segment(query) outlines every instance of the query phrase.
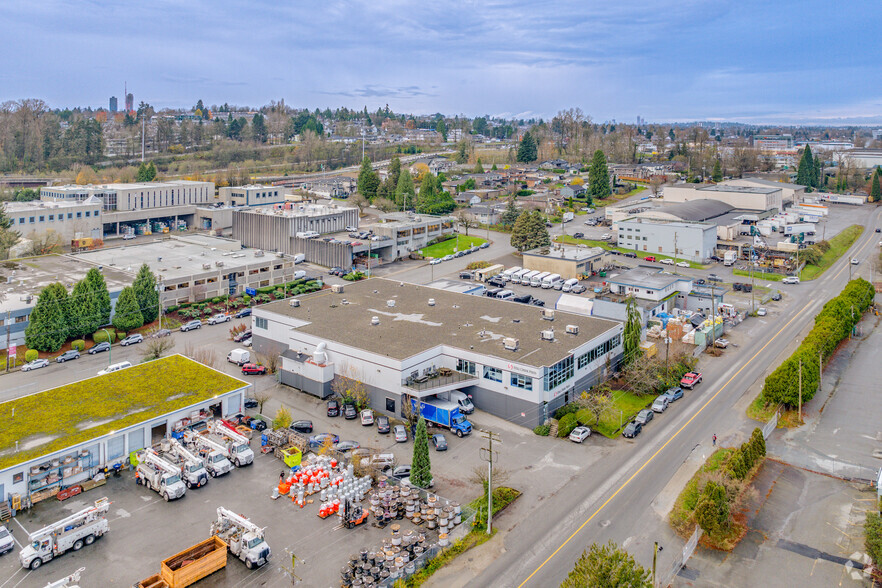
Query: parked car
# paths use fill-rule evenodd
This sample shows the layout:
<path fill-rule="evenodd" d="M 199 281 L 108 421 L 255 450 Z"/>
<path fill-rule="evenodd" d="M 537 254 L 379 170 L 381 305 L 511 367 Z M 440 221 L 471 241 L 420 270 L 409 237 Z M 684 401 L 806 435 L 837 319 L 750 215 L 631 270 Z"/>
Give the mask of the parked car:
<path fill-rule="evenodd" d="M 411 465 L 399 465 L 394 468 L 391 473 L 391 477 L 400 480 L 409 477 L 411 470 Z"/>
<path fill-rule="evenodd" d="M 488 242 L 484 242 L 478 246 L 480 250 L 481 249 L 485 249 L 489 247 L 490 246 Z"/>
<path fill-rule="evenodd" d="M 578 284 L 576 285 L 575 285 L 571 288 L 570 293 L 575 294 L 580 294 L 586 291 L 586 287 L 579 284 Z"/>
<path fill-rule="evenodd" d="M 704 285 L 706 284 L 706 280 L 701 278 L 696 280 L 693 282 L 697 285 Z"/>
<path fill-rule="evenodd" d="M 461 279 L 468 280 L 472 280 L 474 276 L 473 275 L 470 271 L 462 271 L 464 272 L 460 272 L 459 277 Z"/>
<path fill-rule="evenodd" d="M 20 371 L 30 371 L 41 368 L 47 367 L 50 363 L 47 359 L 39 358 L 23 365 Z"/>
<path fill-rule="evenodd" d="M 448 254 L 442 258 L 442 261 L 449 261 L 454 259 L 454 255 L 450 254 Z"/>
<path fill-rule="evenodd" d="M 773 294 L 771 298 L 774 301 L 780 301 L 782 298 L 781 294 L 777 292 Z"/>
<path fill-rule="evenodd" d="M 712 273 L 708 275 L 708 280 L 714 282 L 721 282 L 722 280 L 720 277 L 713 273 Z"/>
<path fill-rule="evenodd" d="M 327 403 L 327 417 L 336 417 L 340 415 L 340 403 L 336 400 L 329 400 Z"/>
<path fill-rule="evenodd" d="M 878 233 L 882 232 L 882 229 L 878 228 L 877 229 L 876 227 L 875 232 Z"/>
<path fill-rule="evenodd" d="M 542 300 L 537 298 L 533 298 L 530 302 L 530 304 L 535 306 L 544 307 L 546 303 Z"/>
<path fill-rule="evenodd" d="M 197 329 L 201 328 L 202 324 L 201 320 L 191 320 L 180 327 L 181 332 L 186 332 Z"/>
<path fill-rule="evenodd" d="M 674 263 L 672 259 L 666 258 L 665 259 L 661 259 L 659 262 L 660 264 L 669 265 L 673 265 Z"/>
<path fill-rule="evenodd" d="M 656 262 L 657 260 L 655 256 L 645 256 L 644 259 L 646 261 L 652 262 Z"/>
<path fill-rule="evenodd" d="M 251 347 L 252 345 L 252 337 L 249 336 L 249 337 L 245 339 L 241 342 L 243 346 L 247 347 Z"/>
<path fill-rule="evenodd" d="M 581 239 L 584 238 L 584 233 L 580 232 L 577 232 L 573 234 L 573 237 L 577 239 Z"/>
<path fill-rule="evenodd" d="M 349 420 L 353 420 L 358 417 L 358 413 L 355 405 L 351 404 L 344 404 L 343 409 L 343 415 L 345 419 Z"/>
<path fill-rule="evenodd" d="M 156 331 L 150 336 L 153 338 L 160 338 L 168 336 L 172 335 L 171 334 L 171 330 L 167 329 L 160 329 Z"/>
<path fill-rule="evenodd" d="M 242 318 L 246 317 L 251 316 L 252 312 L 252 308 L 244 308 L 235 313 L 234 318 Z"/>
<path fill-rule="evenodd" d="M 492 286 L 503 288 L 506 286 L 506 282 L 504 278 L 498 276 L 494 276 L 488 280 L 488 284 Z"/>
<path fill-rule="evenodd" d="M 653 418 L 654 414 L 653 410 L 649 409 L 644 409 L 639 412 L 635 418 L 635 422 L 644 426 L 650 422 Z"/>
<path fill-rule="evenodd" d="M 585 426 L 578 426 L 573 429 L 568 437 L 570 441 L 581 443 L 591 435 L 591 431 L 589 427 Z"/>
<path fill-rule="evenodd" d="M 393 430 L 394 437 L 396 442 L 400 443 L 405 442 L 408 440 L 406 428 L 402 425 L 396 425 Z"/>
<path fill-rule="evenodd" d="M 689 268 L 690 266 L 691 265 L 687 262 L 683 261 L 679 262 L 677 262 L 676 265 L 678 267 L 685 268 Z"/>
<path fill-rule="evenodd" d="M 208 324 L 212 325 L 228 322 L 232 319 L 228 314 L 223 313 L 219 313 L 212 316 L 208 319 Z"/>
<path fill-rule="evenodd" d="M 143 342 L 143 336 L 140 334 L 133 334 L 126 337 L 120 341 L 120 346 L 127 346 L 133 344 L 137 344 Z"/>
<path fill-rule="evenodd" d="M 88 353 L 93 355 L 97 353 L 108 351 L 111 347 L 110 343 L 106 342 L 101 342 L 94 345 L 88 351 Z"/>
<path fill-rule="evenodd" d="M 439 264 L 444 260 L 439 258 L 434 258 L 428 263 L 431 265 L 435 265 Z"/>
<path fill-rule="evenodd" d="M 0 555 L 3 555 L 11 551 L 15 548 L 15 542 L 9 530 L 4 526 L 0 525 Z"/>
<path fill-rule="evenodd" d="M 122 239 L 125 240 L 132 240 L 136 238 L 136 235 L 132 233 L 127 233 L 123 235 Z"/>
<path fill-rule="evenodd" d="M 652 411 L 658 413 L 662 413 L 668 408 L 669 402 L 664 395 L 661 395 L 656 398 L 651 407 Z"/>
<path fill-rule="evenodd" d="M 696 385 L 702 381 L 702 374 L 699 372 L 687 372 L 681 379 L 680 383 L 681 387 L 691 389 Z"/>
<path fill-rule="evenodd" d="M 366 410 L 361 411 L 360 417 L 362 426 L 371 426 L 374 422 L 374 418 L 373 411 L 369 409 L 364 409 Z"/>
<path fill-rule="evenodd" d="M 262 375 L 266 374 L 268 370 L 266 366 L 260 365 L 253 363 L 247 363 L 242 366 L 241 373 L 245 375 Z"/>
<path fill-rule="evenodd" d="M 857 265 L 859 264 L 859 260 L 856 258 L 852 258 L 851 260 L 851 264 L 853 265 Z"/>
<path fill-rule="evenodd" d="M 611 240 L 612 236 L 610 234 L 606 233 L 602 235 L 601 234 L 600 240 L 602 240 L 606 241 Z"/>
<path fill-rule="evenodd" d="M 327 433 L 320 433 L 309 438 L 309 444 L 311 448 L 319 447 L 325 444 L 326 439 L 330 439 L 330 442 L 334 444 L 338 443 L 340 440 L 338 435 Z"/>
<path fill-rule="evenodd" d="M 352 440 L 346 440 L 335 443 L 334 450 L 344 453 L 356 449 L 360 448 L 360 444 L 356 441 Z"/>
<path fill-rule="evenodd" d="M 358 228 L 350 225 L 345 227 L 345 230 L 349 232 L 357 232 L 358 230 Z"/>
<path fill-rule="evenodd" d="M 346 274 L 342 268 L 338 267 L 333 267 L 328 271 L 329 275 L 337 276 L 341 277 Z"/>
<path fill-rule="evenodd" d="M 246 339 L 251 338 L 252 334 L 252 329 L 248 329 L 238 334 L 233 337 L 234 342 L 241 342 Z"/>
<path fill-rule="evenodd" d="M 244 408 L 249 409 L 254 409 L 258 408 L 259 404 L 257 400 L 253 398 L 246 397 L 244 400 Z"/>
<path fill-rule="evenodd" d="M 377 429 L 378 433 L 382 434 L 386 434 L 390 433 L 391 429 L 388 417 L 384 416 L 378 416 L 375 420 L 377 425 Z"/>
<path fill-rule="evenodd" d="M 444 435 L 440 433 L 437 433 L 432 435 L 431 441 L 436 451 L 447 451 L 448 447 L 447 441 Z"/>
<path fill-rule="evenodd" d="M 637 258 L 637 254 L 632 252 L 627 252 L 623 254 L 623 255 L 628 258 Z"/>
<path fill-rule="evenodd" d="M 629 438 L 634 438 L 639 435 L 642 430 L 642 424 L 635 422 L 630 422 L 624 429 L 622 433 L 624 437 Z"/>
<path fill-rule="evenodd" d="M 511 299 L 511 301 L 516 302 L 527 304 L 530 304 L 533 298 L 531 294 L 523 294 L 525 295 L 516 296 Z"/>
<path fill-rule="evenodd" d="M 311 433 L 313 430 L 313 424 L 311 420 L 299 420 L 295 421 L 289 425 L 289 429 L 296 432 L 305 433 Z"/>
<path fill-rule="evenodd" d="M 681 387 L 674 387 L 669 389 L 661 395 L 668 399 L 669 404 L 683 397 L 684 393 Z"/>
<path fill-rule="evenodd" d="M 728 347 L 730 342 L 726 339 L 724 338 L 720 338 L 715 340 L 715 346 L 718 348 L 724 349 Z"/>
<path fill-rule="evenodd" d="M 68 360 L 80 359 L 80 355 L 79 351 L 75 349 L 71 349 L 63 353 L 56 357 L 56 363 L 63 363 Z"/>
<path fill-rule="evenodd" d="M 799 277 L 795 276 L 788 276 L 784 278 L 783 277 L 782 282 L 784 284 L 799 284 L 800 282 Z"/>

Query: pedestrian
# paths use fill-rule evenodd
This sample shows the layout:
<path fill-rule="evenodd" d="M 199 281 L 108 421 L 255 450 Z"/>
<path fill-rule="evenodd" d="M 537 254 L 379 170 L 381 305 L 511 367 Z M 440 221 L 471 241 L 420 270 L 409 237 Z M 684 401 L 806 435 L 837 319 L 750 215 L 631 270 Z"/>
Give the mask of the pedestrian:
<path fill-rule="evenodd" d="M 716 444 L 717 437 L 716 434 L 714 434 L 712 440 L 714 447 Z"/>
<path fill-rule="evenodd" d="M 280 474 L 280 483 L 283 483 L 285 480 L 285 473 L 283 470 Z"/>

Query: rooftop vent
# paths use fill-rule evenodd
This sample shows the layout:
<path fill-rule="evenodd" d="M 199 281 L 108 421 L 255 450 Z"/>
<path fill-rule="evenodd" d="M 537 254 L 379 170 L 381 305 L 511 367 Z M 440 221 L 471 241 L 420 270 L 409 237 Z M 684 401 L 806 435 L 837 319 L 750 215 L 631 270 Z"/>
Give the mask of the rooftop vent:
<path fill-rule="evenodd" d="M 515 338 L 508 337 L 503 339 L 504 349 L 511 351 L 516 351 L 519 346 L 519 340 Z"/>
<path fill-rule="evenodd" d="M 579 327 L 576 325 L 567 325 L 566 328 L 566 333 L 576 335 L 579 333 Z"/>
<path fill-rule="evenodd" d="M 378 316 L 373 316 L 371 319 L 371 325 L 373 326 L 377 326 L 380 324 L 380 320 Z"/>
<path fill-rule="evenodd" d="M 552 329 L 546 330 L 541 331 L 541 336 L 542 340 L 551 341 L 555 340 L 554 339 L 554 332 L 553 327 Z"/>
<path fill-rule="evenodd" d="M 396 306 L 395 300 L 389 299 L 391 300 L 387 300 L 386 305 L 391 308 Z"/>
<path fill-rule="evenodd" d="M 435 300 L 434 298 L 430 298 L 429 300 L 428 298 L 428 305 L 433 307 L 434 305 L 435 307 Z"/>
<path fill-rule="evenodd" d="M 295 298 L 293 298 L 289 301 L 289 305 L 292 307 L 298 307 L 300 306 L 300 302 L 299 299 Z"/>
<path fill-rule="evenodd" d="M 254 252 L 254 256 L 256 257 L 260 257 L 264 256 L 264 251 L 262 250 L 258 250 Z"/>
<path fill-rule="evenodd" d="M 552 309 L 543 309 L 542 312 L 542 318 L 545 320 L 553 321 L 555 316 L 555 311 Z"/>
<path fill-rule="evenodd" d="M 219 268 L 224 266 L 224 262 L 222 261 L 216 261 L 215 263 L 215 267 L 219 267 Z"/>

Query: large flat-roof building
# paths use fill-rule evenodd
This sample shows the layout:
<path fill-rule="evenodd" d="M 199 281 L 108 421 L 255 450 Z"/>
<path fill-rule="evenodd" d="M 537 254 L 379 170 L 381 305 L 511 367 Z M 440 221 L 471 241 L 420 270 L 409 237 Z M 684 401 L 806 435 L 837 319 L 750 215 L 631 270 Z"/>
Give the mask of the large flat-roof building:
<path fill-rule="evenodd" d="M 752 177 L 746 177 L 726 181 L 721 185 L 756 187 L 778 189 L 782 190 L 782 204 L 792 204 L 798 202 L 801 198 L 805 196 L 805 186 L 786 182 L 781 182 L 767 179 Z"/>
<path fill-rule="evenodd" d="M 673 186 L 667 186 L 664 190 L 664 200 L 665 204 L 686 202 L 697 200 L 717 200 L 738 209 L 760 211 L 767 211 L 772 210 L 779 211 L 783 209 L 783 187 L 773 186 L 718 184 L 712 185 L 688 184 L 678 184 Z"/>
<path fill-rule="evenodd" d="M 520 425 L 532 427 L 543 422 L 555 409 L 606 377 L 608 369 L 616 370 L 622 353 L 622 323 L 577 315 L 385 279 L 371 279 L 345 286 L 344 292 L 322 292 L 256 307 L 253 316 L 253 338 L 256 351 L 275 349 L 282 352 L 281 382 L 322 398 L 331 395 L 334 376 L 350 377 L 363 383 L 370 394 L 372 408 L 398 417 L 408 397 L 424 398 L 459 390 L 471 395 L 475 406 Z"/>
<path fill-rule="evenodd" d="M 707 261 L 714 253 L 717 241 L 717 225 L 712 222 L 670 220 L 659 218 L 643 218 L 635 217 L 618 222 L 618 246 L 623 248 L 650 254 L 660 254 L 665 256 L 698 262 Z"/>
<path fill-rule="evenodd" d="M 567 279 L 575 278 L 579 275 L 590 275 L 592 271 L 596 271 L 605 265 L 609 255 L 605 250 L 599 247 L 592 247 L 564 246 L 556 244 L 552 247 L 544 247 L 523 252 L 523 268 L 559 274 L 562 278 Z"/>
<path fill-rule="evenodd" d="M 3 206 L 4 213 L 12 222 L 11 228 L 19 233 L 25 239 L 38 239 L 50 233 L 57 235 L 62 245 L 69 245 L 72 239 L 79 237 L 101 238 L 103 234 L 102 230 L 103 216 L 103 205 L 101 200 L 93 196 L 82 201 L 48 201 L 38 200 L 27 202 L 6 202 Z"/>
<path fill-rule="evenodd" d="M 219 200 L 232 206 L 264 206 L 283 203 L 285 202 L 285 196 L 284 191 L 277 186 L 255 185 L 244 185 L 246 186 L 226 187 L 218 189 Z"/>

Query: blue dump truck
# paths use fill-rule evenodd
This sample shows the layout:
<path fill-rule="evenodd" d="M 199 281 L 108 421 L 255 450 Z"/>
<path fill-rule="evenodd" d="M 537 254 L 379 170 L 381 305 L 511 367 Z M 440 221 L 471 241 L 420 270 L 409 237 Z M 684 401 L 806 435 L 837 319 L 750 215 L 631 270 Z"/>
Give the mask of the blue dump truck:
<path fill-rule="evenodd" d="M 412 407 L 414 411 L 419 413 L 428 422 L 447 428 L 456 433 L 457 437 L 462 437 L 471 433 L 472 429 L 471 423 L 461 414 L 457 403 L 435 398 L 429 398 L 421 399 L 411 398 Z"/>

